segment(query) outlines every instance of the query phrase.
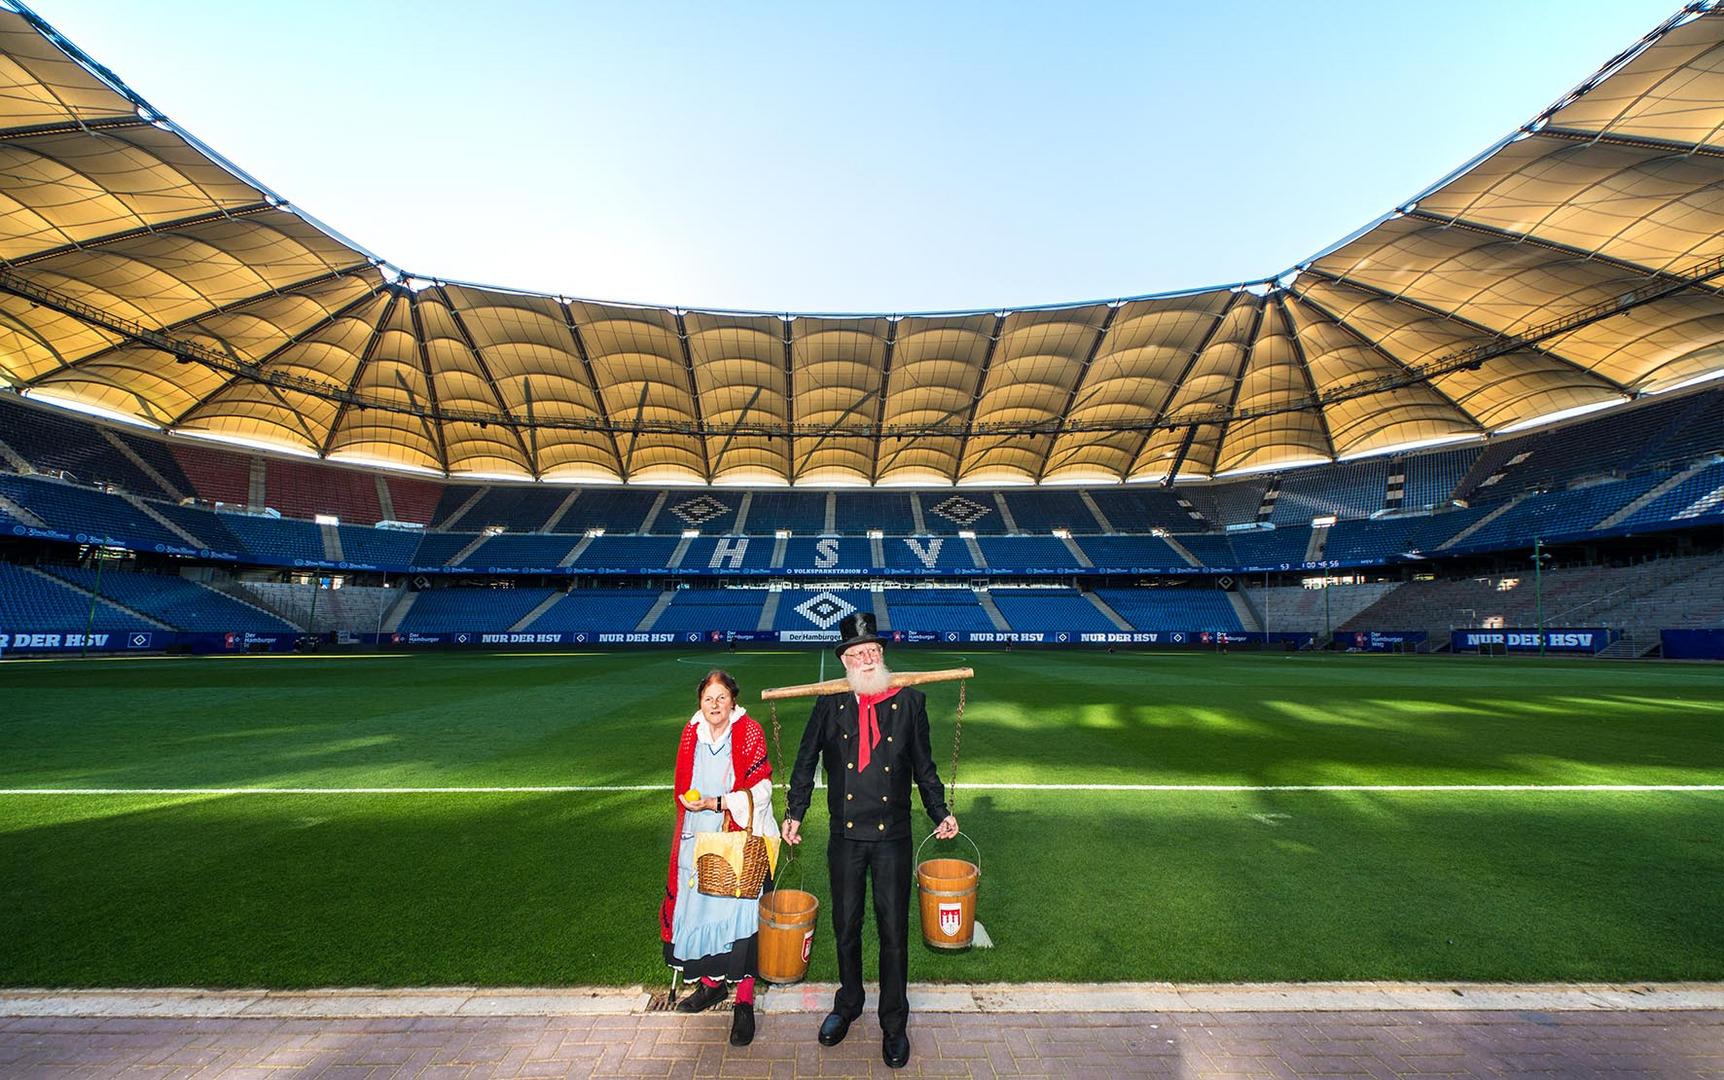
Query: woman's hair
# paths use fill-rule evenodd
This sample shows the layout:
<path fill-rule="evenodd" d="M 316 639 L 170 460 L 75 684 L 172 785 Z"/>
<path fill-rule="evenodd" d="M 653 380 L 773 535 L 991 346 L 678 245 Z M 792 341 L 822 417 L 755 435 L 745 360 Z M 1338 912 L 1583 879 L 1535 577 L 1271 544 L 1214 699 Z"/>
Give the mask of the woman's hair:
<path fill-rule="evenodd" d="M 697 689 L 697 702 L 705 696 L 705 692 L 709 685 L 715 682 L 719 683 L 727 690 L 734 702 L 739 698 L 739 688 L 735 679 L 726 671 L 722 669 L 713 669 L 702 678 Z"/>

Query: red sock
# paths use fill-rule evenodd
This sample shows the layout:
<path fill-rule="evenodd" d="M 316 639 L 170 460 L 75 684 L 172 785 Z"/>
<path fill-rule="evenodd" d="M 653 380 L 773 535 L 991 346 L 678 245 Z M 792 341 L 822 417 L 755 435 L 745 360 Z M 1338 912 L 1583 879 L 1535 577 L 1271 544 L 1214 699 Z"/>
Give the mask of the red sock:
<path fill-rule="evenodd" d="M 747 976 L 738 983 L 735 998 L 737 1004 L 753 1005 L 754 999 L 755 977 Z"/>
<path fill-rule="evenodd" d="M 717 987 L 721 985 L 721 980 L 703 976 L 700 980 L 703 985 L 709 988 Z"/>

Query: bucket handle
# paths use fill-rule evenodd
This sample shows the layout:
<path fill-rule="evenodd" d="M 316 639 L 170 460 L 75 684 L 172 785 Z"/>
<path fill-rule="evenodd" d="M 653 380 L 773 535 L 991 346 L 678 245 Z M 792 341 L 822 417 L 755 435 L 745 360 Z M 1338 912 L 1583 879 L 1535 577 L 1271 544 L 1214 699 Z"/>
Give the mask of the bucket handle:
<path fill-rule="evenodd" d="M 971 838 L 960 830 L 955 836 L 961 837 L 970 844 L 976 855 L 976 862 L 978 879 L 981 871 L 981 859 L 979 848 Z M 931 833 L 917 847 L 913 865 L 919 867 L 921 863 L 921 853 L 926 844 L 935 837 L 935 833 Z"/>

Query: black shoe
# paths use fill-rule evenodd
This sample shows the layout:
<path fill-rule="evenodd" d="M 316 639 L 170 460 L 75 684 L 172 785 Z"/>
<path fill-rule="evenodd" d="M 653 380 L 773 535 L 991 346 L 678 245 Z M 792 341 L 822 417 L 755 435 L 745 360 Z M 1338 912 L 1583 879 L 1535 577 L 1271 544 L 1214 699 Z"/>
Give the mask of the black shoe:
<path fill-rule="evenodd" d="M 818 1040 L 821 1045 L 830 1047 L 837 1045 L 843 1041 L 852 1022 L 851 1018 L 844 1017 L 841 1013 L 834 1011 L 827 1016 L 819 1029 Z"/>
<path fill-rule="evenodd" d="M 674 1007 L 676 1012 L 683 1013 L 699 1013 L 723 1001 L 728 996 L 723 982 L 715 986 L 710 986 L 703 982 L 699 982 L 695 989 Z"/>
<path fill-rule="evenodd" d="M 889 1067 L 895 1069 L 906 1067 L 910 1054 L 910 1041 L 905 1033 L 894 1034 L 886 1034 L 883 1039 L 883 1061 Z"/>
<path fill-rule="evenodd" d="M 733 1006 L 733 1020 L 729 1040 L 730 1045 L 738 1047 L 747 1046 L 752 1042 L 755 1031 L 753 1004 L 739 1002 Z"/>

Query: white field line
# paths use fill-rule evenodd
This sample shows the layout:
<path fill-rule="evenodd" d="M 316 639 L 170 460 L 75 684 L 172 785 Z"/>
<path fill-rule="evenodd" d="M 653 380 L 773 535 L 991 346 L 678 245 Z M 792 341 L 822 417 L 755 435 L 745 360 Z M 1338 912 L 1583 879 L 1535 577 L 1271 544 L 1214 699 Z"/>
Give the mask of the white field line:
<path fill-rule="evenodd" d="M 1142 793 L 1242 793 L 1265 792 L 1361 793 L 1603 793 L 1724 792 L 1724 784 L 1332 784 L 1285 785 L 1207 784 L 1076 784 L 978 783 L 953 786 L 952 791 L 1004 790 L 1037 792 L 1070 791 Z M 100 796 L 211 795 L 346 795 L 662 793 L 671 791 L 666 785 L 440 786 L 372 787 L 1 788 L 0 796 Z"/>

